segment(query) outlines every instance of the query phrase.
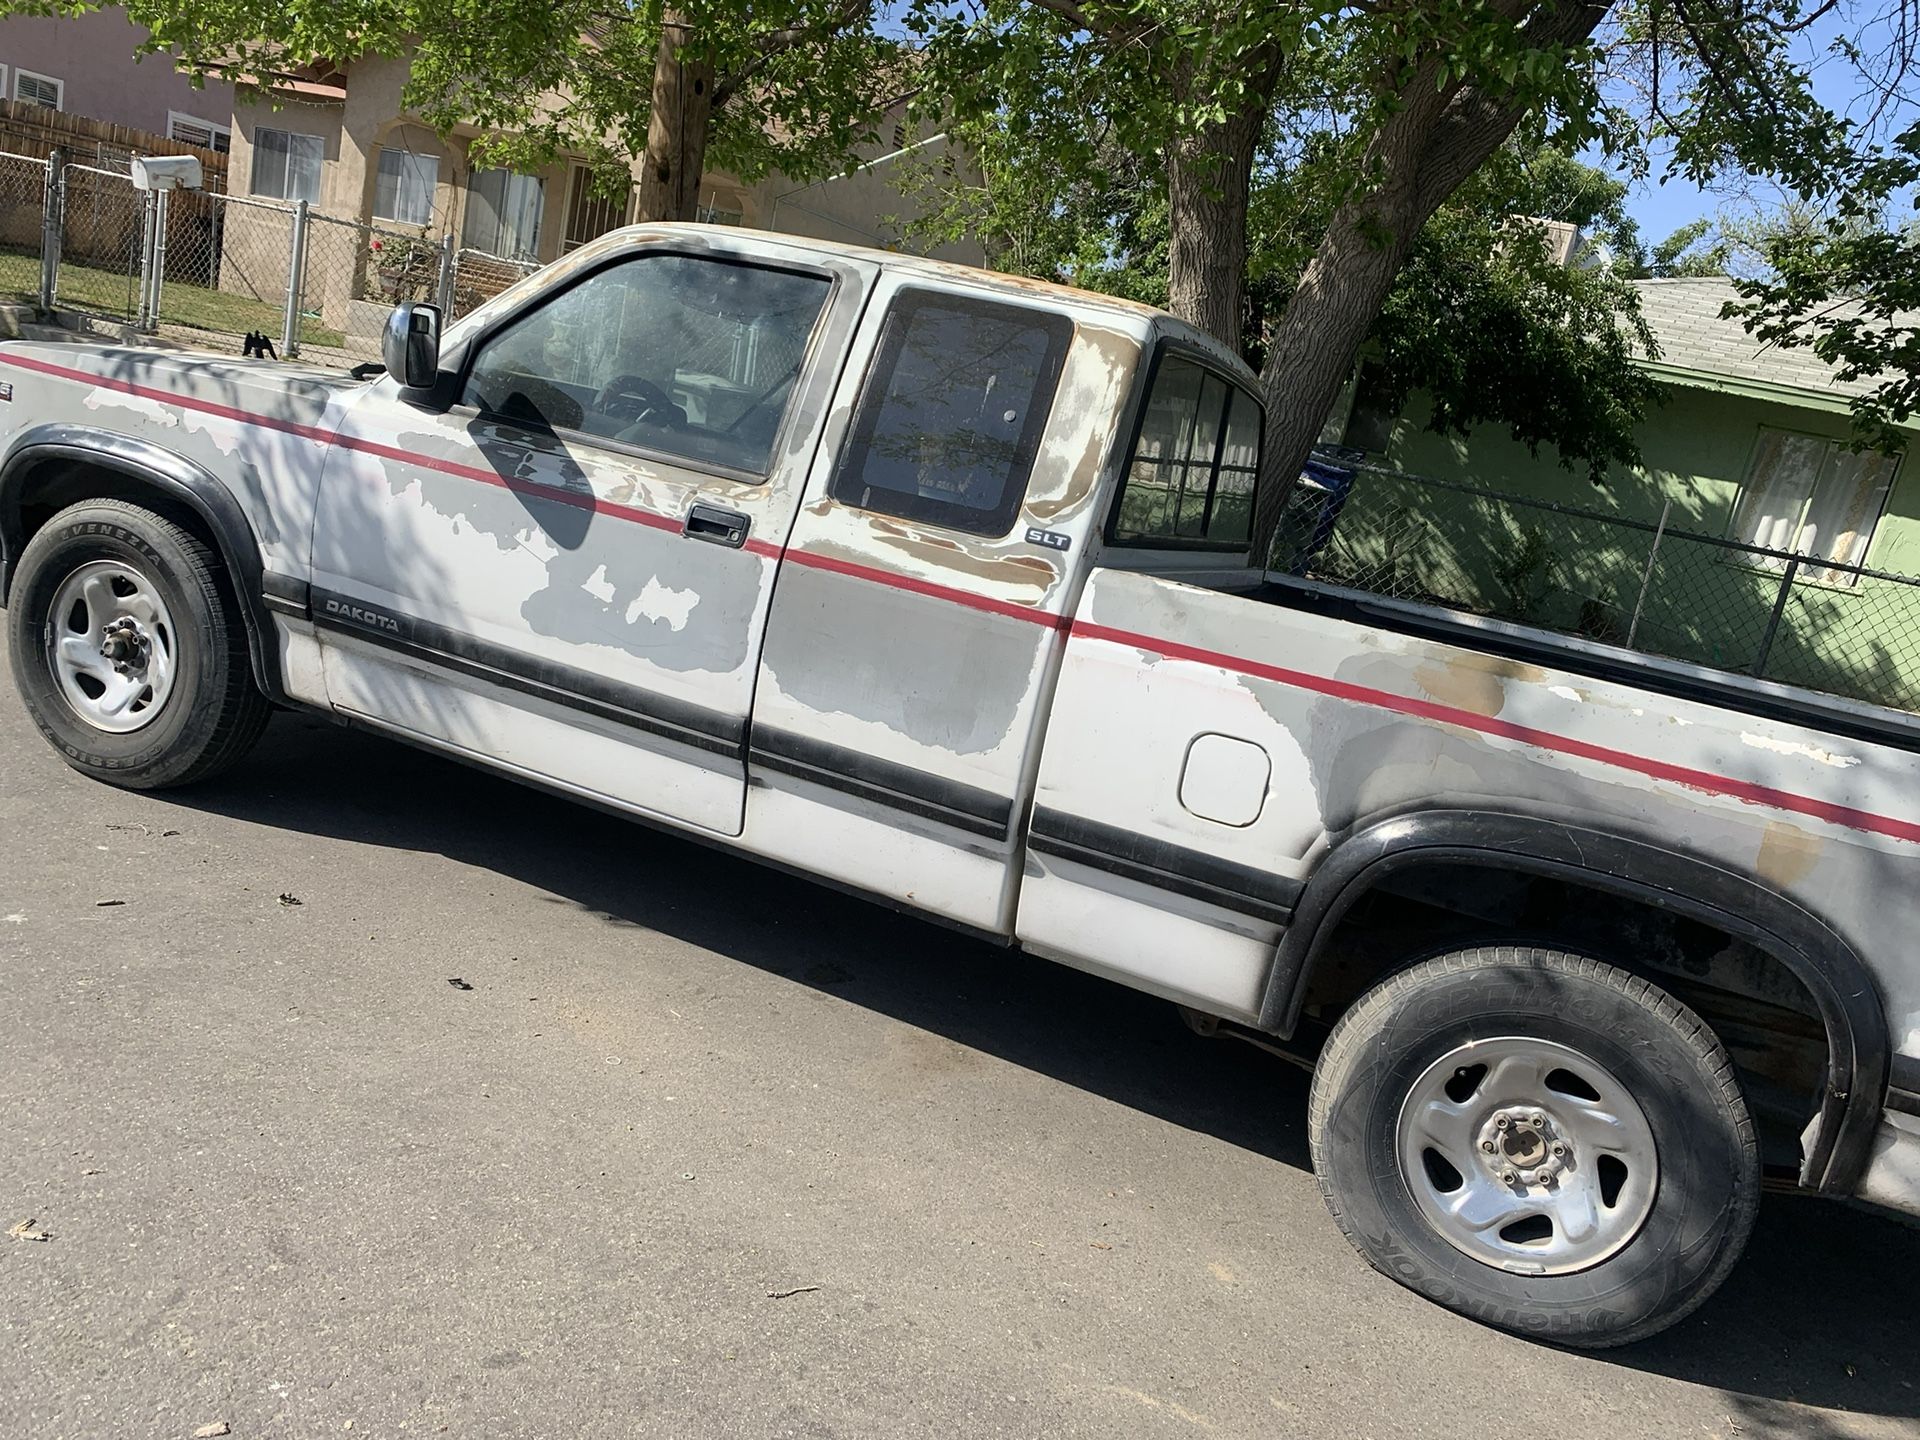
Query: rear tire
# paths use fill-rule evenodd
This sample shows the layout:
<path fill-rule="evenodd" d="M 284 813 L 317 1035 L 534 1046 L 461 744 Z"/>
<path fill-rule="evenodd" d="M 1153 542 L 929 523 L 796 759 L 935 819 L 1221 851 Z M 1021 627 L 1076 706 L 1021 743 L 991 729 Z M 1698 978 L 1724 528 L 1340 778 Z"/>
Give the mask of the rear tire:
<path fill-rule="evenodd" d="M 1706 1300 L 1727 1276 L 1746 1244 L 1758 1206 L 1760 1170 L 1756 1137 L 1728 1055 L 1702 1020 L 1655 985 L 1594 960 L 1544 949 L 1501 948 L 1458 951 L 1394 975 L 1359 1000 L 1335 1028 L 1315 1072 L 1310 1105 L 1311 1152 L 1326 1203 L 1349 1240 L 1383 1274 L 1447 1307 L 1494 1326 L 1590 1349 L 1631 1343 L 1672 1325 Z"/>
<path fill-rule="evenodd" d="M 62 510 L 38 532 L 22 552 L 7 615 L 12 670 L 17 690 L 39 730 L 75 769 L 98 780 L 130 789 L 159 789 L 208 779 L 244 756 L 263 730 L 272 708 L 253 682 L 245 627 L 219 558 L 210 546 L 169 519 L 123 500 L 92 500 Z"/>

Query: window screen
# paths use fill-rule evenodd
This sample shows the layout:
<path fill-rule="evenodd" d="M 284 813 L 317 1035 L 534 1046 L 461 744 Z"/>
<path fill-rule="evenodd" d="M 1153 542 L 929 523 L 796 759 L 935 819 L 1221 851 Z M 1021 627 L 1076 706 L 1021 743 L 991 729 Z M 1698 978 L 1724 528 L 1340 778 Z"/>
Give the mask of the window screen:
<path fill-rule="evenodd" d="M 495 167 L 474 172 L 470 185 L 463 231 L 463 246 L 498 256 L 526 260 L 536 259 L 544 196 L 542 180 Z"/>
<path fill-rule="evenodd" d="M 321 137 L 256 127 L 250 192 L 257 196 L 289 200 L 317 201 L 324 148 Z"/>
<path fill-rule="evenodd" d="M 1144 545 L 1166 544 L 1242 548 L 1249 540 L 1260 449 L 1262 412 L 1252 394 L 1202 366 L 1177 355 L 1164 355 L 1157 365 L 1119 501 L 1111 538 L 1117 543 Z"/>
<path fill-rule="evenodd" d="M 1862 565 L 1899 462 L 1878 452 L 1851 452 L 1844 443 L 1764 427 L 1733 520 L 1734 537 L 1747 543 L 1847 565 Z M 1823 568 L 1802 572 L 1825 583 L 1852 585 L 1853 573 Z M 1787 562 L 1768 556 L 1760 562 L 1778 569 Z"/>
<path fill-rule="evenodd" d="M 373 211 L 373 217 L 423 227 L 431 222 L 434 191 L 437 180 L 438 157 L 383 146 L 379 152 Z"/>
<path fill-rule="evenodd" d="M 59 111 L 62 107 L 64 82 L 58 79 L 22 70 L 16 70 L 13 97 L 15 101 Z"/>
<path fill-rule="evenodd" d="M 1065 316 L 969 298 L 907 290 L 893 302 L 830 492 L 842 503 L 985 535 L 1004 534 L 1021 505 L 1073 327 Z"/>

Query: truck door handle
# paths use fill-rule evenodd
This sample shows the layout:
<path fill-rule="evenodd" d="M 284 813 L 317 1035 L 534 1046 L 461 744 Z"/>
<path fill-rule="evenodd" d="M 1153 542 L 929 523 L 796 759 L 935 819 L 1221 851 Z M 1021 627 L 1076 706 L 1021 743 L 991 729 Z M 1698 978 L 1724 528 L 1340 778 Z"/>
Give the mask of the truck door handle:
<path fill-rule="evenodd" d="M 750 526 L 749 517 L 738 512 L 704 503 L 694 503 L 689 511 L 683 529 L 684 537 L 738 549 L 744 545 Z"/>

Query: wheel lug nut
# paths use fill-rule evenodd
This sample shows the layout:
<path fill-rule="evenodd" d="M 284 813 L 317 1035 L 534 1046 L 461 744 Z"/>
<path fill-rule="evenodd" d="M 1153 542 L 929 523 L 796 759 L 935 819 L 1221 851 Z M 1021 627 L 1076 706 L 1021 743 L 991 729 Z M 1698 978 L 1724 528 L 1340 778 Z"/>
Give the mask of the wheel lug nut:
<path fill-rule="evenodd" d="M 1492 1153 L 1496 1150 L 1496 1146 L 1494 1142 L 1490 1140 L 1481 1142 L 1481 1149 L 1487 1153 Z"/>
<path fill-rule="evenodd" d="M 1563 1158 L 1567 1152 L 1567 1148 L 1564 1143 L 1556 1142 L 1552 1147 L 1552 1152 L 1554 1156 Z"/>
<path fill-rule="evenodd" d="M 1503 1182 L 1509 1184 L 1514 1183 L 1517 1177 L 1514 1171 L 1510 1169 L 1502 1170 L 1500 1178 Z"/>
<path fill-rule="evenodd" d="M 1546 1122 L 1546 1118 L 1543 1112 L 1535 1112 L 1531 1118 L 1535 1127 L 1543 1127 Z"/>
<path fill-rule="evenodd" d="M 1496 1118 L 1496 1127 L 1503 1130 L 1509 1128 L 1511 1121 L 1507 1115 L 1503 1114 Z"/>

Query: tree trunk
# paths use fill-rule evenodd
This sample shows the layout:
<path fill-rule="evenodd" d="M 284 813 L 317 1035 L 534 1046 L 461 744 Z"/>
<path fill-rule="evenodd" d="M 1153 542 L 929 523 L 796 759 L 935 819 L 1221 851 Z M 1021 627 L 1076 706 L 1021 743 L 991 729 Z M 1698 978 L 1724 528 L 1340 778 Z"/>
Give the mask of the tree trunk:
<path fill-rule="evenodd" d="M 1261 110 L 1237 115 L 1175 145 L 1168 151 L 1169 249 L 1169 310 L 1238 352 L 1242 351 L 1250 173 L 1263 119 Z"/>
<path fill-rule="evenodd" d="M 1430 60 L 1415 68 L 1400 90 L 1402 104 L 1368 147 L 1361 171 L 1379 176 L 1374 187 L 1339 207 L 1271 336 L 1261 380 L 1268 413 L 1253 529 L 1254 555 L 1267 556 L 1287 497 L 1421 228 L 1443 202 L 1503 144 L 1525 112 L 1524 106 L 1497 102 L 1476 88 L 1436 85 L 1437 62 Z M 1521 30 L 1529 46 L 1577 46 L 1589 36 L 1606 11 L 1604 5 L 1536 5 Z"/>
<path fill-rule="evenodd" d="M 715 73 L 709 60 L 684 57 L 683 50 L 694 31 L 687 13 L 670 8 L 664 16 L 654 72 L 647 144 L 638 190 L 636 220 L 677 221 L 696 219 L 713 99 Z"/>

